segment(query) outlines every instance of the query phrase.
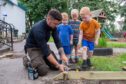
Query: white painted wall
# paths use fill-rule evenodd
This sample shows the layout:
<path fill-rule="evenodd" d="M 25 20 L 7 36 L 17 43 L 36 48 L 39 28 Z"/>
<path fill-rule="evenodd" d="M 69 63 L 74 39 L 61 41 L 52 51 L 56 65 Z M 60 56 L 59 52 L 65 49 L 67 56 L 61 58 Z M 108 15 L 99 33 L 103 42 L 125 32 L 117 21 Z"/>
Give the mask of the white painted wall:
<path fill-rule="evenodd" d="M 7 3 L 4 7 L 1 7 L 2 14 L 5 14 L 6 12 L 7 16 L 6 18 L 5 16 L 5 21 L 14 25 L 16 29 L 20 30 L 18 32 L 19 36 L 20 35 L 25 32 L 25 26 L 26 28 L 25 23 L 25 11 L 18 7 L 18 6 L 10 4 L 11 3 Z M 2 17 L 3 19 L 3 16 Z"/>

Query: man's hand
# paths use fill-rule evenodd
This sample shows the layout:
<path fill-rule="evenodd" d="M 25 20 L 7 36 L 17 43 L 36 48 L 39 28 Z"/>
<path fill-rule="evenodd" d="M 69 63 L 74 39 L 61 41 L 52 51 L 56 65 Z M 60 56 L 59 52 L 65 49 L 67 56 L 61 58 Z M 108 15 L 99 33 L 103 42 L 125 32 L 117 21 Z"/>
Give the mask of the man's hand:
<path fill-rule="evenodd" d="M 95 40 L 94 44 L 97 46 L 98 44 L 98 40 Z"/>
<path fill-rule="evenodd" d="M 64 69 L 68 67 L 62 64 L 60 64 L 56 67 L 62 72 L 66 70 Z"/>
<path fill-rule="evenodd" d="M 63 62 L 68 62 L 68 59 L 64 53 L 62 56 L 61 54 L 61 60 L 65 61 Z"/>

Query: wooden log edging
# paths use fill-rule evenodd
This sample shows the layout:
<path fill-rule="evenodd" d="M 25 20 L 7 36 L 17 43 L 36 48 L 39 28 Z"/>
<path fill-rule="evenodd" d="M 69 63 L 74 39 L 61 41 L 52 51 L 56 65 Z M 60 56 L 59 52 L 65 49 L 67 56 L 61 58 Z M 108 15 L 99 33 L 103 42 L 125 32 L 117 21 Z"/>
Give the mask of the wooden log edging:
<path fill-rule="evenodd" d="M 49 80 L 44 83 L 45 84 L 126 84 L 126 80 L 60 80 L 56 81 L 52 80 Z"/>
<path fill-rule="evenodd" d="M 115 71 L 117 72 L 111 71 L 82 71 L 78 72 L 74 71 L 69 71 L 68 73 L 67 71 L 68 75 L 68 80 L 64 80 L 63 75 L 64 75 L 64 72 L 63 72 L 59 74 L 53 78 L 54 82 L 53 80 L 52 84 L 56 84 L 54 83 L 59 84 L 126 84 L 126 72 L 124 71 Z M 56 80 L 57 82 L 57 83 L 55 82 Z M 66 75 L 66 71 L 65 73 Z"/>

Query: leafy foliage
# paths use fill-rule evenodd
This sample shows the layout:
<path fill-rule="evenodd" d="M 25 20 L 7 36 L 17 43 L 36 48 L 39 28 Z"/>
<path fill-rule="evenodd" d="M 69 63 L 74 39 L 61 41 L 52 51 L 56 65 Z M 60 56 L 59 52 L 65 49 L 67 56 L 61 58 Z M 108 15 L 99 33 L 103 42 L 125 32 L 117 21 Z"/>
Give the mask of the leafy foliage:
<path fill-rule="evenodd" d="M 107 46 L 107 42 L 105 38 L 100 38 L 99 41 L 99 43 L 97 47 L 102 48 Z"/>
<path fill-rule="evenodd" d="M 124 25 L 122 30 L 125 30 L 126 32 L 126 23 L 125 25 L 126 21 L 126 11 L 125 13 L 126 9 L 126 1 L 124 0 L 120 0 L 120 5 L 119 9 L 121 9 L 119 11 L 122 17 L 124 17 Z"/>
<path fill-rule="evenodd" d="M 91 11 L 98 10 L 99 9 L 103 9 L 103 10 L 106 14 L 107 19 L 106 19 L 109 23 L 109 29 L 114 31 L 115 30 L 111 28 L 116 28 L 114 26 L 114 22 L 116 17 L 119 12 L 118 7 L 119 9 L 119 5 L 114 1 L 116 0 L 79 0 L 79 2 L 73 4 L 73 8 L 78 8 L 79 9 L 84 6 L 86 6 L 90 7 Z"/>
<path fill-rule="evenodd" d="M 28 28 L 31 28 L 32 24 L 33 24 L 38 21 L 44 18 L 49 10 L 52 8 L 55 8 L 61 11 L 62 13 L 62 11 L 66 11 L 67 9 L 67 1 L 65 0 L 54 0 L 56 1 L 50 0 L 20 0 L 19 4 L 20 3 L 23 3 L 27 8 L 27 9 L 26 13 L 27 17 L 26 21 L 27 19 L 26 23 L 27 22 L 26 24 Z"/>
<path fill-rule="evenodd" d="M 119 12 L 118 8 L 118 4 L 114 2 L 116 1 L 114 0 L 19 0 L 21 4 L 22 2 L 27 8 L 27 20 L 28 24 L 27 22 L 28 28 L 29 26 L 31 27 L 33 23 L 39 20 L 44 18 L 49 10 L 52 8 L 55 8 L 61 11 L 62 13 L 63 11 L 66 12 L 70 13 L 71 9 L 76 8 L 76 9 L 80 9 L 81 7 L 86 6 L 90 7 L 91 11 L 99 9 L 103 9 L 105 11 L 107 18 L 110 23 L 109 22 L 110 26 L 110 29 L 112 25 L 113 26 L 115 19 L 115 18 Z"/>
<path fill-rule="evenodd" d="M 79 8 L 79 9 L 84 6 L 86 6 L 91 7 L 89 8 L 93 11 L 94 10 L 103 9 L 105 12 L 107 16 L 107 19 L 113 21 L 115 20 L 115 17 L 118 12 L 118 7 L 117 3 L 114 2 L 114 0 L 109 1 L 107 0 L 78 0 L 80 1 L 73 4 L 73 8 Z"/>

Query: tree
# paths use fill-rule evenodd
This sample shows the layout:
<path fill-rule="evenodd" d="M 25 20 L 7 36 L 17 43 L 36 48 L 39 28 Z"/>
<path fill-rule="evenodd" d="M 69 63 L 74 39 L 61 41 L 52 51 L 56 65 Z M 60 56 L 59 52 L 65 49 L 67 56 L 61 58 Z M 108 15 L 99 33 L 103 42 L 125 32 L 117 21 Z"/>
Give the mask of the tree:
<path fill-rule="evenodd" d="M 108 24 L 110 25 L 110 30 L 114 30 L 112 29 L 111 28 L 115 28 L 112 26 L 114 26 L 114 22 L 116 17 L 119 12 L 118 9 L 118 4 L 114 1 L 116 0 L 109 0 L 111 1 L 107 0 L 75 0 L 77 1 L 73 0 L 74 1 L 76 2 L 74 4 L 73 2 L 72 8 L 76 8 L 81 9 L 81 7 L 86 6 L 88 6 L 91 10 L 92 11 L 100 9 L 103 9 L 105 12 L 107 17 L 107 21 L 111 22 Z"/>
<path fill-rule="evenodd" d="M 31 28 L 32 24 L 37 21 L 44 18 L 49 10 L 52 8 L 55 8 L 61 11 L 70 13 L 71 9 L 76 8 L 76 9 L 80 9 L 81 7 L 86 6 L 90 7 L 91 11 L 99 9 L 103 9 L 105 12 L 107 17 L 107 21 L 109 21 L 110 29 L 113 30 L 112 28 L 114 28 L 114 24 L 115 18 L 119 12 L 118 7 L 119 6 L 118 3 L 114 2 L 117 0 L 20 0 L 20 3 L 23 3 L 27 8 L 27 13 L 26 11 L 27 19 L 27 23 L 28 25 L 29 23 L 28 28 Z"/>
<path fill-rule="evenodd" d="M 61 11 L 62 13 L 62 11 L 66 11 L 66 13 L 68 8 L 67 7 L 67 0 L 54 0 L 56 1 L 52 0 L 20 0 L 19 4 L 20 3 L 25 5 L 27 9 L 26 14 L 26 25 L 28 29 L 29 30 L 32 26 L 33 24 L 39 20 L 44 19 L 42 18 L 46 17 L 47 12 L 52 8 L 55 8 Z"/>
<path fill-rule="evenodd" d="M 126 21 L 126 11 L 125 13 L 126 9 L 126 1 L 124 0 L 119 0 L 119 7 L 120 5 L 119 9 L 121 9 L 119 11 L 121 15 L 121 17 L 124 17 L 124 24 L 122 30 L 125 30 L 126 32 L 126 23 L 125 25 Z"/>

